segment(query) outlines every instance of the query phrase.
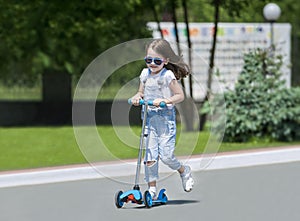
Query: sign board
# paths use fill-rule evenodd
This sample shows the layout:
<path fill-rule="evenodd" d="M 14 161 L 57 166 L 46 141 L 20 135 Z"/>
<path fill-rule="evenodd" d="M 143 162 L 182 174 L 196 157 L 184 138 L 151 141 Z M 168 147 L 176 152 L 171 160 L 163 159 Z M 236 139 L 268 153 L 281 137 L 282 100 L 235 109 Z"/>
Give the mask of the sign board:
<path fill-rule="evenodd" d="M 217 42 L 215 56 L 215 67 L 214 71 L 219 73 L 218 77 L 214 77 L 212 85 L 213 92 L 217 92 L 221 88 L 224 90 L 229 89 L 233 89 L 238 76 L 243 66 L 243 55 L 252 49 L 259 48 L 270 48 L 271 42 L 271 25 L 268 23 L 218 23 Z M 195 100 L 203 100 L 206 90 L 208 75 L 208 69 L 214 29 L 214 23 L 189 23 L 189 30 L 192 47 L 191 54 L 191 62 L 193 81 L 193 95 Z M 282 68 L 283 78 L 286 82 L 286 86 L 290 87 L 291 81 L 290 58 L 291 44 L 290 40 L 291 34 L 291 25 L 287 23 L 275 23 L 273 26 L 273 34 L 274 44 L 276 49 L 275 53 L 283 55 L 284 59 L 284 64 Z M 185 23 L 178 23 L 177 25 L 181 51 L 185 61 L 188 63 L 187 29 Z M 170 42 L 174 50 L 177 52 L 175 31 L 173 22 L 161 22 L 160 25 L 163 33 L 163 37 Z M 153 32 L 153 38 L 162 38 L 156 22 L 149 22 L 148 26 Z M 188 80 L 185 84 L 187 93 L 189 90 Z"/>

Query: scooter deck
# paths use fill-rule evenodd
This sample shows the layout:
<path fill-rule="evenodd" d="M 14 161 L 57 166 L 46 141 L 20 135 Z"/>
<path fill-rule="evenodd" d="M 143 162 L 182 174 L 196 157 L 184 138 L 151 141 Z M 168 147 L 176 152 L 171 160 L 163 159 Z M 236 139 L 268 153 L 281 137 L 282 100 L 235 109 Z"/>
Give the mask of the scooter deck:
<path fill-rule="evenodd" d="M 164 192 L 165 192 L 165 189 L 161 189 L 163 190 L 160 190 L 159 194 L 157 198 L 158 199 L 153 200 L 153 203 L 158 203 L 162 204 L 163 202 L 163 204 L 167 203 L 168 199 Z"/>
<path fill-rule="evenodd" d="M 149 191 L 145 191 L 144 196 L 144 205 L 148 208 L 150 208 L 155 205 L 159 205 L 166 204 L 168 200 L 168 199 L 165 193 L 164 194 L 165 190 L 166 189 L 162 189 L 159 193 L 158 197 L 156 198 L 158 199 L 152 199 L 151 194 L 150 195 Z"/>

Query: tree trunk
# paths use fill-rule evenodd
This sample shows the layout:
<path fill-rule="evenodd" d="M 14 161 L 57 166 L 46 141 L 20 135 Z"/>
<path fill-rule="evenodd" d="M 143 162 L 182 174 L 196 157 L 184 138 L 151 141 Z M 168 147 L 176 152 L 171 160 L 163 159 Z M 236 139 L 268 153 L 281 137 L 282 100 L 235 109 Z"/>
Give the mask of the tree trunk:
<path fill-rule="evenodd" d="M 155 5 L 152 0 L 149 0 L 149 4 L 151 9 L 153 13 L 154 19 L 156 21 L 158 28 L 159 31 L 162 39 L 164 38 L 163 35 L 163 33 L 161 29 L 160 23 L 157 12 L 155 8 Z"/>
<path fill-rule="evenodd" d="M 209 100 L 211 95 L 212 79 L 214 64 L 215 52 L 217 40 L 217 35 L 219 19 L 219 14 L 220 0 L 215 0 L 215 4 L 214 25 L 213 39 L 211 51 L 209 66 L 208 74 L 207 89 L 205 97 L 205 101 L 207 101 Z M 207 114 L 202 114 L 204 115 L 200 116 L 200 124 L 199 129 L 202 130 L 203 130 L 204 127 L 207 119 Z"/>
<path fill-rule="evenodd" d="M 178 32 L 177 22 L 176 11 L 176 6 L 175 1 L 171 0 L 170 3 L 171 1 L 172 15 L 172 19 L 174 26 L 176 41 L 177 49 L 179 56 L 181 53 L 181 49 L 179 43 L 180 42 Z"/>
<path fill-rule="evenodd" d="M 194 130 L 193 125 L 194 122 L 193 117 L 193 111 L 192 107 L 190 103 L 190 98 L 188 98 L 177 107 L 181 109 L 182 109 L 183 116 L 183 121 L 185 125 L 185 129 L 188 131 L 192 131 Z M 180 42 L 179 38 L 177 25 L 176 8 L 176 2 L 172 0 L 170 0 L 170 1 L 172 8 L 172 18 L 174 25 L 176 40 L 178 52 L 179 55 L 181 55 L 181 50 L 179 42 Z M 185 88 L 184 82 L 183 79 L 181 79 L 182 87 Z M 185 90 L 183 90 L 185 95 L 186 97 L 186 93 Z"/>
<path fill-rule="evenodd" d="M 184 15 L 186 27 L 187 33 L 188 51 L 188 63 L 192 74 L 192 46 L 190 38 L 189 28 L 188 13 L 187 7 L 186 0 L 182 0 L 182 6 L 184 11 Z M 190 97 L 193 98 L 193 88 L 192 77 L 190 73 L 189 78 L 189 89 Z"/>

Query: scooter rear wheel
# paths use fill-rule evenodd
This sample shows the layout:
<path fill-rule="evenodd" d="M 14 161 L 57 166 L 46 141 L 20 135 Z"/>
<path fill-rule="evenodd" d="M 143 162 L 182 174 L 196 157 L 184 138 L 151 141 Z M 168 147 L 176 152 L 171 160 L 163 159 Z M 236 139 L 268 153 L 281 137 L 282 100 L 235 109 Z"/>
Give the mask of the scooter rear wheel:
<path fill-rule="evenodd" d="M 162 196 L 162 200 L 161 204 L 164 205 L 167 203 L 168 199 L 165 193 L 164 192 Z"/>
<path fill-rule="evenodd" d="M 151 208 L 153 204 L 152 196 L 151 195 L 149 191 L 145 191 L 144 196 L 144 203 L 146 207 L 147 208 Z"/>

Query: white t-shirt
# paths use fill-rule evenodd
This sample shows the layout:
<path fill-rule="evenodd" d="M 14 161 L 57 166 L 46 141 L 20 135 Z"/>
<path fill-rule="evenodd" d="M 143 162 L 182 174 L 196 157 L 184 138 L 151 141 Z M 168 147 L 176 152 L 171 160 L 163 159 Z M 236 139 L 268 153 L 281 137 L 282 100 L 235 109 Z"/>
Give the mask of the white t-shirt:
<path fill-rule="evenodd" d="M 169 98 L 174 95 L 169 87 L 169 86 L 172 80 L 176 80 L 176 78 L 173 72 L 164 68 L 160 71 L 160 73 L 153 75 L 149 74 L 151 73 L 148 68 L 144 68 L 141 73 L 140 76 L 140 81 L 144 86 L 144 100 L 146 101 L 153 100 L 157 98 Z M 168 105 L 168 108 L 172 107 L 174 105 Z"/>

